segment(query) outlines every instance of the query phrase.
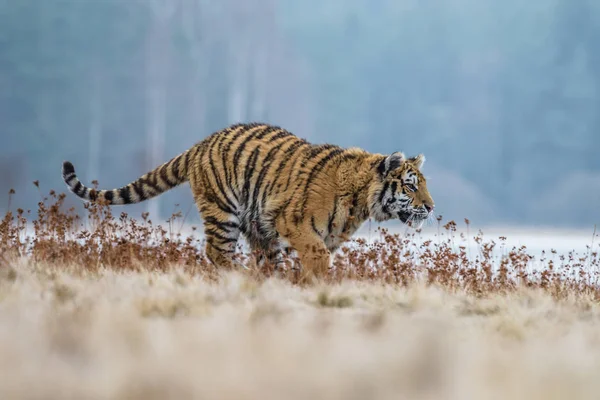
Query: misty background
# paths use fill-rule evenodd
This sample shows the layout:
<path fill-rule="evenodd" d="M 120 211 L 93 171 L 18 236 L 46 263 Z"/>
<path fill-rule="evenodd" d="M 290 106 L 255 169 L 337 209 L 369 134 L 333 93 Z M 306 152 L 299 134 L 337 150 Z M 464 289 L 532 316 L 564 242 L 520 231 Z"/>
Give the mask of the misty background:
<path fill-rule="evenodd" d="M 8 208 L 9 189 L 15 189 L 11 207 L 35 210 L 41 196 L 51 189 L 67 192 L 61 177 L 61 161 L 71 160 L 85 185 L 96 179 L 102 189 L 124 185 L 232 122 L 252 121 L 273 123 L 311 141 L 361 147 L 373 152 L 404 151 L 407 155 L 426 154 L 425 172 L 437 211 L 446 220 L 468 218 L 476 225 L 547 226 L 589 228 L 600 221 L 600 2 L 589 0 L 296 0 L 0 0 L 0 212 Z M 116 210 L 135 215 L 147 210 L 163 219 L 180 209 L 191 223 L 200 221 L 187 184 L 146 203 Z M 80 201 L 71 193 L 66 203 L 82 209 Z M 39 180 L 42 194 L 31 182 Z"/>

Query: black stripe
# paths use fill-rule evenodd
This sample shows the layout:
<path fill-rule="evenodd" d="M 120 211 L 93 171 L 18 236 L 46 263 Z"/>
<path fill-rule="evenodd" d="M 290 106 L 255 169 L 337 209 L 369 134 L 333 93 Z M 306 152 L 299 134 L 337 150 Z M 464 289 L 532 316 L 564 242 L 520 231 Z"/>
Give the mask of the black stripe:
<path fill-rule="evenodd" d="M 333 230 L 333 225 L 335 217 L 337 212 L 338 204 L 338 198 L 339 197 L 335 196 L 334 201 L 334 207 L 332 212 L 329 216 L 328 225 L 328 234 L 331 234 Z"/>
<path fill-rule="evenodd" d="M 158 188 L 158 179 L 156 171 L 151 171 L 146 174 L 142 176 L 139 180 L 143 180 L 144 181 L 150 186 L 151 186 L 156 189 L 159 193 L 163 190 Z"/>
<path fill-rule="evenodd" d="M 185 165 L 186 173 L 189 177 L 190 171 L 192 171 L 192 165 L 197 158 L 198 154 L 201 150 L 202 147 L 201 144 L 197 144 L 191 149 L 190 149 L 186 155 L 185 160 Z"/>
<path fill-rule="evenodd" d="M 295 224 L 299 224 L 303 219 L 303 214 L 302 205 L 301 203 L 298 207 L 298 203 L 296 203 L 296 208 L 293 212 L 293 220 Z M 300 179 L 298 179 L 298 181 L 290 197 L 295 199 L 296 198 L 296 194 L 298 191 L 302 186 L 304 182 Z M 298 172 L 298 178 L 302 173 L 303 172 Z"/>
<path fill-rule="evenodd" d="M 155 173 L 151 176 L 153 185 L 158 188 L 160 193 L 161 193 L 165 190 L 162 189 L 163 183 L 161 183 L 162 181 L 162 177 L 161 179 L 158 173 Z M 164 186 L 168 186 L 168 182 L 164 182 Z"/>
<path fill-rule="evenodd" d="M 270 138 L 270 141 L 273 142 L 281 138 L 294 136 L 289 132 L 284 130 L 280 130 L 277 134 Z M 281 128 L 277 128 L 275 129 L 279 129 Z"/>
<path fill-rule="evenodd" d="M 286 151 L 283 156 L 283 160 L 277 168 L 276 171 L 282 171 L 285 167 L 290 159 L 292 159 L 293 154 L 297 150 L 304 145 L 309 145 L 306 141 L 300 139 L 290 146 Z M 287 179 L 286 186 L 284 190 L 287 190 L 291 181 L 291 179 L 293 172 L 293 168 L 289 173 Z M 299 157 L 294 158 L 294 163 L 297 161 Z M 283 176 L 283 174 L 279 174 L 278 176 Z M 281 185 L 277 186 L 280 187 Z"/>
<path fill-rule="evenodd" d="M 167 171 L 169 167 L 169 164 L 164 164 L 166 165 L 161 166 L 159 170 L 159 175 L 162 180 L 168 185 L 166 186 L 174 187 L 177 183 L 178 182 L 173 182 L 169 179 Z"/>
<path fill-rule="evenodd" d="M 75 179 L 77 179 L 75 174 L 73 173 L 72 173 L 66 177 L 64 177 L 64 179 L 67 184 L 67 185 L 71 186 L 71 182 Z"/>
<path fill-rule="evenodd" d="M 227 158 L 229 154 L 231 148 L 234 143 L 241 135 L 247 131 L 247 128 L 243 128 L 234 133 L 233 135 L 227 143 L 221 154 L 222 156 L 223 167 L 225 171 L 226 180 L 231 188 L 233 183 L 234 183 L 229 175 L 229 163 L 227 162 Z M 239 202 L 239 199 L 236 193 L 237 187 L 233 190 L 233 194 L 237 202 Z M 231 129 L 237 129 L 241 126 L 243 127 L 243 124 L 240 124 Z"/>
<path fill-rule="evenodd" d="M 171 168 L 173 172 L 173 174 L 178 182 L 178 184 L 181 180 L 181 177 L 179 173 L 179 166 L 181 161 L 182 155 L 178 156 L 172 161 Z"/>
<path fill-rule="evenodd" d="M 380 162 L 379 160 L 374 160 L 376 161 L 372 161 L 370 165 L 371 168 L 374 168 L 378 166 Z M 383 158 L 385 158 L 384 156 Z"/>
<path fill-rule="evenodd" d="M 338 165 L 346 161 L 359 158 L 359 155 L 347 152 L 345 154 L 341 156 L 338 160 Z"/>
<path fill-rule="evenodd" d="M 230 199 L 226 192 L 222 182 L 219 176 L 218 177 L 218 173 L 213 157 L 213 153 L 214 147 L 217 143 L 217 141 L 222 142 L 224 135 L 218 139 L 213 141 L 210 146 L 208 150 L 208 155 L 211 172 L 214 177 L 218 189 L 225 200 L 229 207 L 233 209 L 237 209 L 237 205 Z"/>
<path fill-rule="evenodd" d="M 206 194 L 205 192 L 206 200 L 213 203 L 221 210 L 229 214 L 236 215 L 238 214 L 226 204 L 221 201 L 219 197 L 214 195 L 214 189 L 212 189 L 212 186 L 207 185 L 205 181 L 205 185 Z"/>
<path fill-rule="evenodd" d="M 226 135 L 230 132 L 229 131 L 225 131 L 225 132 L 221 134 L 220 140 L 218 141 L 217 150 L 217 155 L 221 155 L 222 157 L 223 151 L 222 152 L 224 143 L 228 136 Z M 222 168 L 224 169 L 223 173 L 225 174 L 224 181 L 225 185 L 227 186 L 229 182 L 228 176 L 227 175 L 226 164 L 222 162 Z M 214 161 L 216 162 L 223 159 L 220 156 L 219 158 Z"/>
<path fill-rule="evenodd" d="M 209 229 L 205 229 L 205 235 L 213 237 L 218 239 L 223 243 L 232 243 L 237 242 L 238 238 L 231 238 L 223 235 L 216 231 L 216 230 L 208 228 Z"/>
<path fill-rule="evenodd" d="M 104 191 L 103 194 L 104 199 L 108 201 L 110 203 L 112 203 L 114 196 L 114 192 L 111 190 L 107 191 Z"/>
<path fill-rule="evenodd" d="M 230 254 L 234 254 L 235 252 L 234 250 L 230 249 L 222 248 L 215 244 L 213 239 L 212 237 L 208 237 L 206 240 L 207 243 L 212 247 L 221 253 Z M 214 261 L 207 255 L 207 256 L 214 264 Z"/>
<path fill-rule="evenodd" d="M 295 166 L 296 166 L 297 162 L 300 161 L 300 155 L 298 155 L 294 160 L 292 164 L 292 167 L 288 176 L 285 187 L 282 191 L 287 191 L 291 182 L 292 176 L 294 176 L 294 172 L 297 172 L 294 177 L 298 178 L 303 174 L 303 170 L 301 169 L 296 170 Z"/>
<path fill-rule="evenodd" d="M 272 165 L 271 161 L 274 157 L 279 151 L 286 142 L 287 141 L 282 141 L 282 142 L 270 149 L 263 161 L 262 167 L 254 187 L 252 204 L 258 204 L 258 196 L 264 180 L 266 175 L 270 169 Z M 265 187 L 263 194 L 268 189 Z M 261 204 L 265 204 L 262 201 Z"/>
<path fill-rule="evenodd" d="M 301 178 L 302 175 L 306 174 L 305 169 L 307 161 L 325 151 L 336 146 L 330 145 L 322 145 L 318 146 L 313 146 L 309 149 L 308 154 L 302 156 L 298 155 L 292 164 L 290 173 L 288 175 L 286 186 L 283 190 L 284 192 L 288 190 L 293 173 L 297 170 L 295 177 L 297 180 L 296 186 L 291 194 L 291 198 L 295 198 L 296 194 L 303 184 L 306 192 L 308 181 L 303 182 Z M 295 210 L 293 218 L 295 223 L 298 224 L 303 220 L 304 216 L 305 201 L 304 200 L 299 209 Z M 296 165 L 300 160 L 301 167 L 296 170 Z M 319 167 L 319 162 L 312 170 Z M 336 150 L 331 151 L 335 152 Z"/>
<path fill-rule="evenodd" d="M 345 151 L 344 149 L 337 147 L 333 147 L 333 150 L 329 151 L 329 153 L 317 163 L 317 165 L 312 169 L 306 182 L 304 186 L 303 198 L 302 205 L 300 211 L 300 220 L 303 220 L 308 199 L 309 192 L 310 186 L 318 173 L 325 168 L 327 164 L 337 156 Z"/>
<path fill-rule="evenodd" d="M 389 181 L 386 181 L 379 195 L 379 202 L 382 203 L 383 201 L 383 199 L 389 187 Z"/>
<path fill-rule="evenodd" d="M 74 166 L 71 162 L 67 161 L 63 162 L 63 176 L 65 176 L 69 174 L 74 174 L 75 172 Z"/>
<path fill-rule="evenodd" d="M 129 187 L 126 186 L 119 189 L 119 195 L 123 200 L 125 205 L 126 204 L 130 204 L 131 202 L 130 191 Z"/>
<path fill-rule="evenodd" d="M 206 169 L 201 169 L 199 178 L 201 179 L 204 189 L 206 198 L 208 201 L 213 203 L 220 209 L 228 214 L 237 215 L 237 212 L 230 208 L 227 204 L 223 203 L 219 197 L 215 195 L 213 186 L 208 177 Z M 202 159 L 207 148 L 207 146 L 203 146 L 202 151 L 201 149 L 200 159 Z"/>
<path fill-rule="evenodd" d="M 143 177 L 139 179 L 138 179 L 137 183 L 141 185 L 144 185 L 149 187 L 154 191 L 153 195 L 155 195 L 159 194 L 163 192 L 160 188 L 147 177 Z"/>
<path fill-rule="evenodd" d="M 196 146 L 194 146 L 193 149 L 190 149 L 184 153 L 182 161 L 183 161 L 183 171 L 181 171 L 183 174 L 187 176 L 189 173 L 189 159 L 194 148 L 195 150 Z"/>
<path fill-rule="evenodd" d="M 254 138 L 262 131 L 256 130 L 244 138 L 244 139 L 238 146 L 234 154 L 233 161 L 233 178 L 235 181 L 237 187 L 237 178 L 238 174 L 237 174 L 240 158 L 248 142 L 249 142 Z"/>
<path fill-rule="evenodd" d="M 222 181 L 221 176 L 216 174 L 217 169 L 214 169 L 216 180 L 217 178 L 217 183 L 227 202 L 237 209 L 240 202 L 235 188 L 230 179 L 226 156 L 231 146 L 231 141 L 227 142 L 226 146 L 226 150 L 223 150 L 223 145 L 227 139 L 229 139 L 228 135 L 232 132 L 230 131 L 226 131 L 220 135 L 221 137 L 218 143 L 217 153 L 221 155 L 220 161 L 222 162 L 222 172 L 224 176 Z M 219 160 L 217 157 L 213 161 L 212 150 L 209 155 L 212 168 L 215 168 L 215 166 Z M 233 199 L 230 198 L 225 189 L 229 189 Z M 235 140 L 236 135 L 232 140 Z"/>
<path fill-rule="evenodd" d="M 308 160 L 315 157 L 319 155 L 325 151 L 330 149 L 333 148 L 337 148 L 339 147 L 331 144 L 325 144 L 321 145 L 313 146 L 309 152 L 308 156 Z"/>
<path fill-rule="evenodd" d="M 318 230 L 316 226 L 315 219 L 314 215 L 312 216 L 311 217 L 311 225 L 314 232 L 320 237 L 322 236 L 322 233 Z"/>
<path fill-rule="evenodd" d="M 241 127 L 247 127 L 252 125 L 252 123 L 235 123 L 231 125 L 223 130 L 223 131 L 227 131 L 226 132 L 235 130 Z"/>
<path fill-rule="evenodd" d="M 350 213 L 351 216 L 355 216 L 356 209 L 358 206 L 358 193 L 354 193 L 352 200 L 352 203 Z"/>
<path fill-rule="evenodd" d="M 272 182 L 270 181 L 269 180 L 265 186 L 265 188 L 261 197 L 261 209 L 265 210 L 267 201 L 267 197 L 271 188 Z"/>
<path fill-rule="evenodd" d="M 245 181 L 244 191 L 243 195 L 247 205 L 249 204 L 249 210 L 250 222 L 260 222 L 258 207 L 258 205 L 255 201 L 255 197 L 250 198 L 250 191 L 258 186 L 258 182 L 254 182 L 254 187 L 252 187 L 252 177 L 256 172 L 256 164 L 258 159 L 259 153 L 259 148 L 257 147 L 252 154 L 252 159 L 250 163 L 246 166 L 246 171 L 248 175 Z M 255 228 L 260 236 L 266 236 L 266 233 L 264 229 L 262 223 L 255 224 Z"/>
<path fill-rule="evenodd" d="M 277 130 L 277 128 L 273 126 L 267 125 L 265 127 L 256 137 L 257 140 L 260 140 L 266 137 L 266 135 L 276 130 Z"/>
<path fill-rule="evenodd" d="M 73 192 L 80 197 L 81 197 L 81 191 L 83 187 L 83 184 L 79 181 L 77 181 L 77 182 L 73 188 Z"/>
<path fill-rule="evenodd" d="M 356 216 L 362 221 L 363 221 L 368 218 L 369 214 L 369 209 L 368 202 L 363 208 L 359 209 L 358 206 L 358 194 L 355 194 L 356 200 L 357 201 L 353 202 L 354 205 L 355 203 L 354 208 L 361 212 Z"/>
<path fill-rule="evenodd" d="M 358 192 L 353 194 L 352 203 L 350 210 L 349 211 L 349 217 L 355 217 L 357 206 L 358 208 Z M 344 222 L 344 224 L 342 228 L 342 233 L 346 233 L 348 229 L 348 224 L 350 223 L 351 219 L 352 218 L 347 218 Z"/>
<path fill-rule="evenodd" d="M 198 157 L 201 164 L 204 157 L 204 156 L 208 147 L 208 143 L 206 142 L 204 142 L 199 150 L 200 153 Z M 205 175 L 205 172 L 203 168 L 201 170 L 202 174 Z"/>
<path fill-rule="evenodd" d="M 259 151 L 259 147 L 257 146 L 248 158 L 245 169 L 244 178 L 244 184 L 242 197 L 242 201 L 245 206 L 248 205 L 250 185 L 251 181 L 251 176 L 254 171 L 258 157 Z"/>
<path fill-rule="evenodd" d="M 223 226 L 219 226 L 208 223 L 205 220 L 205 227 L 207 228 L 210 226 L 217 230 L 225 233 L 228 234 L 234 233 L 237 234 L 236 230 Z"/>
<path fill-rule="evenodd" d="M 393 181 L 391 185 L 391 190 L 392 194 L 396 193 L 397 187 L 397 182 L 395 181 Z"/>
<path fill-rule="evenodd" d="M 265 176 L 268 169 L 269 165 L 266 167 L 263 165 L 260 172 L 258 177 L 254 185 L 252 199 L 251 205 L 252 203 L 255 207 L 257 205 L 258 201 L 258 195 Z"/>
<path fill-rule="evenodd" d="M 215 195 L 213 186 L 208 177 L 207 170 L 203 167 L 200 171 L 200 177 L 205 192 L 206 200 L 210 202 L 215 204 L 219 209 L 229 214 L 237 215 L 237 213 L 231 208 L 226 204 L 223 203 L 219 197 Z M 204 142 L 200 151 L 199 159 L 203 160 L 206 152 L 210 143 Z M 212 135 L 211 138 L 213 141 L 216 135 Z"/>
<path fill-rule="evenodd" d="M 239 203 L 240 201 L 239 197 L 237 196 L 236 189 L 232 183 L 231 179 L 229 175 L 229 169 L 227 163 L 227 157 L 228 149 L 221 151 L 222 163 L 225 176 L 225 182 L 231 189 L 232 194 L 235 200 L 235 201 Z"/>
<path fill-rule="evenodd" d="M 131 185 L 133 189 L 138 196 L 141 202 L 142 201 L 146 199 L 146 198 L 145 194 L 139 182 L 135 182 L 131 184 Z"/>
<path fill-rule="evenodd" d="M 256 166 L 258 159 L 261 144 L 258 144 L 254 150 L 251 156 L 247 161 L 244 183 L 244 189 L 242 197 L 244 204 L 250 204 L 251 210 L 250 210 L 252 219 L 256 218 L 258 214 L 257 204 L 256 202 L 258 193 L 257 191 L 260 187 L 262 180 L 259 175 L 256 182 L 252 183 L 252 176 L 255 172 Z M 256 140 L 261 140 L 268 134 L 277 130 L 278 128 L 271 126 L 267 126 L 256 138 Z M 253 192 L 252 201 L 249 202 L 251 189 Z M 266 157 L 263 161 L 263 167 L 267 160 Z M 265 168 L 261 167 L 261 174 L 264 169 Z M 259 232 L 261 229 L 259 226 Z"/>
<path fill-rule="evenodd" d="M 221 221 L 214 217 L 210 216 L 203 217 L 205 224 L 207 223 L 224 230 L 227 228 L 239 229 L 239 225 L 236 223 L 229 221 Z"/>
<path fill-rule="evenodd" d="M 289 197 L 284 204 L 281 205 L 277 208 L 273 210 L 273 219 L 276 219 L 291 203 L 292 198 L 290 197 Z"/>
<path fill-rule="evenodd" d="M 384 176 L 385 172 L 385 163 L 386 159 L 385 156 L 381 162 L 380 160 L 378 167 L 377 166 L 377 171 L 379 175 Z"/>

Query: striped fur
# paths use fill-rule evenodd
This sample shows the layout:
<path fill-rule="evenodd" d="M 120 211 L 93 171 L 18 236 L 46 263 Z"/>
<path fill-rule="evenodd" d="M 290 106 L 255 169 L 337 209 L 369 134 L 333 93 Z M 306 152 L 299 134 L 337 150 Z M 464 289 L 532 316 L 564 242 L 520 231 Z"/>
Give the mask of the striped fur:
<path fill-rule="evenodd" d="M 69 189 L 84 200 L 93 201 L 101 200 L 113 205 L 138 203 L 156 196 L 185 182 L 189 182 L 196 204 L 204 222 L 206 239 L 206 254 L 211 261 L 220 266 L 231 267 L 237 241 L 242 234 L 253 249 L 262 253 L 266 260 L 276 264 L 283 263 L 284 253 L 297 252 L 307 276 L 322 275 L 327 272 L 331 254 L 369 218 L 379 221 L 394 219 L 420 227 L 433 211 L 433 201 L 427 189 L 426 181 L 420 171 L 425 158 L 421 155 L 408 159 L 399 151 L 389 155 L 373 154 L 357 148 L 346 149 L 330 144 L 312 144 L 277 126 L 255 123 L 234 125 L 214 133 L 191 148 L 133 182 L 118 189 L 96 191 L 83 185 L 76 176 L 73 165 L 68 161 L 63 163 L 63 178 Z"/>

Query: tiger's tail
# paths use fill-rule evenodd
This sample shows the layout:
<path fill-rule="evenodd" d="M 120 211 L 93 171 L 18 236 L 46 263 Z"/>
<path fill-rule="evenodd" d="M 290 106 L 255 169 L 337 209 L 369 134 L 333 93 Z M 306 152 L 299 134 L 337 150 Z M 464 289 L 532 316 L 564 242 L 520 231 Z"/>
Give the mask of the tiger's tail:
<path fill-rule="evenodd" d="M 63 161 L 62 172 L 62 176 L 64 181 L 70 190 L 83 200 L 94 202 L 101 200 L 105 201 L 108 205 L 122 205 L 139 203 L 159 195 L 187 181 L 188 181 L 188 169 L 190 149 L 184 152 L 132 182 L 127 185 L 120 188 L 108 190 L 98 190 L 86 187 L 77 177 L 73 164 L 68 161 Z"/>

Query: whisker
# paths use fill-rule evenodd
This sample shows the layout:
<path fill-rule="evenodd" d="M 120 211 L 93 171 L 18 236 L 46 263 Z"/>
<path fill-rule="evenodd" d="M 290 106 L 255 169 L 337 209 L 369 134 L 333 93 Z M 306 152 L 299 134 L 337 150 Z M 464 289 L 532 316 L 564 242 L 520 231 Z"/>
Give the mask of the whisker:
<path fill-rule="evenodd" d="M 429 213 L 428 214 L 427 221 L 427 225 L 430 226 L 434 224 L 435 220 L 434 214 L 435 213 L 431 212 Z"/>

